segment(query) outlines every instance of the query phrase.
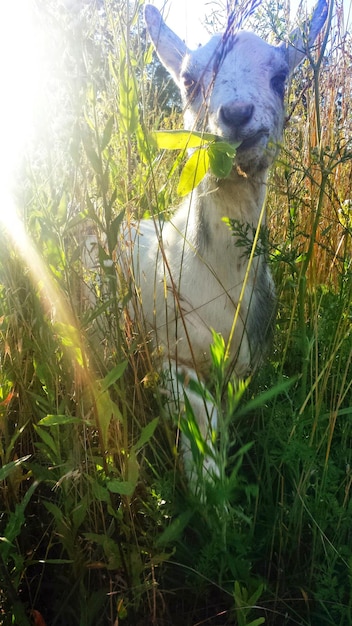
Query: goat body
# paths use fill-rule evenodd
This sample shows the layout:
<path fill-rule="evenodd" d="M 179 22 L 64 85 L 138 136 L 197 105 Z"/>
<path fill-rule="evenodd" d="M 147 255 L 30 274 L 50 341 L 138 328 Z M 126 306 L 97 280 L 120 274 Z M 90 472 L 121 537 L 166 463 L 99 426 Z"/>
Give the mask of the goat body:
<path fill-rule="evenodd" d="M 327 6 L 325 0 L 319 0 L 311 22 L 305 46 L 297 31 L 290 45 L 271 46 L 252 33 L 243 31 L 227 38 L 217 34 L 204 46 L 192 51 L 166 26 L 158 10 L 149 4 L 145 8 L 145 18 L 148 30 L 159 57 L 180 88 L 184 106 L 185 129 L 213 133 L 238 146 L 233 169 L 228 178 L 219 180 L 209 172 L 198 187 L 189 195 L 169 222 L 142 221 L 134 242 L 134 276 L 148 329 L 153 329 L 156 344 L 163 347 L 165 359 L 173 362 L 171 383 L 177 388 L 176 369 L 185 369 L 191 378 L 208 376 L 210 365 L 209 347 L 212 341 L 212 329 L 222 334 L 229 351 L 231 368 L 237 376 L 244 376 L 259 363 L 270 337 L 276 308 L 274 286 L 264 253 L 255 255 L 249 267 L 248 259 L 236 242 L 228 224 L 222 218 L 250 225 L 254 230 L 265 223 L 264 206 L 268 171 L 275 158 L 282 135 L 284 119 L 284 93 L 287 79 L 312 45 L 326 18 Z M 216 425 L 216 416 L 211 407 L 191 394 L 191 402 L 202 433 L 209 440 L 210 432 Z"/>
<path fill-rule="evenodd" d="M 242 290 L 242 286 L 248 267 L 248 257 L 236 246 L 229 226 L 221 219 L 225 217 L 258 224 L 258 201 L 263 204 L 265 192 L 265 183 L 253 183 L 235 171 L 229 180 L 216 181 L 209 176 L 198 191 L 180 207 L 173 218 L 164 224 L 157 239 L 153 222 L 142 223 L 137 245 L 135 244 L 134 252 L 140 275 L 138 279 L 144 316 L 155 332 L 157 344 L 165 347 L 168 357 L 180 364 L 194 369 L 205 377 L 209 371 L 209 346 L 212 341 L 212 328 L 228 341 Z M 255 257 L 249 269 L 246 286 L 243 293 L 233 339 L 229 347 L 233 368 L 238 376 L 245 375 L 262 354 L 270 332 L 275 308 L 274 286 L 264 256 Z"/>

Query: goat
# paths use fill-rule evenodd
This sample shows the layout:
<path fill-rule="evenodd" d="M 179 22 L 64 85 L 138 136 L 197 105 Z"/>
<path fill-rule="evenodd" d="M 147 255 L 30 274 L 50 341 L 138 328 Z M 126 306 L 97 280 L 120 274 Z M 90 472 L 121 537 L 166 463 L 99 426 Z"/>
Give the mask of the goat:
<path fill-rule="evenodd" d="M 216 411 L 209 400 L 205 400 L 186 384 L 191 380 L 207 379 L 210 368 L 210 347 L 213 329 L 222 335 L 228 347 L 230 371 L 241 378 L 256 367 L 262 358 L 271 335 L 276 309 L 275 288 L 264 254 L 253 255 L 250 266 L 223 217 L 246 223 L 256 230 L 265 220 L 264 206 L 268 171 L 276 156 L 283 131 L 285 86 L 290 75 L 312 46 L 325 21 L 327 13 L 327 0 L 319 0 L 310 24 L 308 37 L 305 42 L 297 29 L 292 35 L 288 45 L 271 46 L 252 32 L 241 31 L 231 36 L 214 35 L 207 44 L 193 51 L 166 25 L 157 9 L 148 3 L 145 7 L 145 19 L 148 31 L 159 58 L 180 88 L 184 109 L 185 129 L 210 132 L 238 146 L 233 169 L 226 179 L 217 179 L 210 171 L 176 211 L 172 219 L 162 224 L 152 220 L 143 220 L 134 236 L 133 249 L 134 278 L 147 327 L 153 330 L 155 343 L 164 350 L 165 363 L 170 363 L 168 384 L 177 400 L 181 402 L 183 391 L 187 394 L 202 435 L 209 444 L 217 425 Z M 213 461 L 205 458 L 204 465 L 206 472 L 216 472 Z"/>

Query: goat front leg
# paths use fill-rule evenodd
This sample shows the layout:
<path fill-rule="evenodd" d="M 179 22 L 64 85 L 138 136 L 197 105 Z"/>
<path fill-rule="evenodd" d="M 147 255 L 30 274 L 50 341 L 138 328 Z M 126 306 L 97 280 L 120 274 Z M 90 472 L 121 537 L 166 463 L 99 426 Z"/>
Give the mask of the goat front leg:
<path fill-rule="evenodd" d="M 164 363 L 165 384 L 169 397 L 169 410 L 173 413 L 177 412 L 183 423 L 181 427 L 181 447 L 186 474 L 192 487 L 195 487 L 200 477 L 210 480 L 220 475 L 216 459 L 215 443 L 217 428 L 217 410 L 204 385 L 199 379 L 195 370 L 185 366 L 179 365 L 174 361 Z"/>

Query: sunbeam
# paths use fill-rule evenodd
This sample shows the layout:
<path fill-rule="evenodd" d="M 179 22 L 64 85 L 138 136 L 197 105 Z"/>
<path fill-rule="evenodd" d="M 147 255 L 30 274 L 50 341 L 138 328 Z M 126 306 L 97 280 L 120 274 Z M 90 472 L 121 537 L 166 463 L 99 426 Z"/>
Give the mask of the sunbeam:
<path fill-rule="evenodd" d="M 24 151 L 33 133 L 33 117 L 40 93 L 39 85 L 41 72 L 40 55 L 40 39 L 35 31 L 33 8 L 31 3 L 19 0 L 9 3 L 4 3 L 0 11 L 1 19 L 0 53 L 2 61 L 2 94 L 0 104 L 0 109 L 2 122 L 1 139 L 2 156 L 0 171 L 2 198 L 0 205 L 0 219 L 7 224 L 11 224 L 14 217 L 14 207 L 8 207 L 8 201 L 4 197 L 4 189 L 10 193 L 12 188 L 14 173 L 20 162 Z"/>
<path fill-rule="evenodd" d="M 69 348 L 75 361 L 83 368 L 87 360 L 75 319 L 65 297 L 51 273 L 45 261 L 41 256 L 26 229 L 25 206 L 20 206 L 18 199 L 21 183 L 20 179 L 24 156 L 35 141 L 35 133 L 38 127 L 47 87 L 46 75 L 44 36 L 39 30 L 35 4 L 24 0 L 16 0 L 5 4 L 0 10 L 1 25 L 0 42 L 0 53 L 3 61 L 2 78 L 3 90 L 0 102 L 0 112 L 2 121 L 1 146 L 3 156 L 0 167 L 0 227 L 13 248 L 30 270 L 30 275 L 44 309 L 52 320 L 61 324 L 61 331 L 66 334 L 65 346 Z M 0 253 L 7 254 L 4 249 Z"/>

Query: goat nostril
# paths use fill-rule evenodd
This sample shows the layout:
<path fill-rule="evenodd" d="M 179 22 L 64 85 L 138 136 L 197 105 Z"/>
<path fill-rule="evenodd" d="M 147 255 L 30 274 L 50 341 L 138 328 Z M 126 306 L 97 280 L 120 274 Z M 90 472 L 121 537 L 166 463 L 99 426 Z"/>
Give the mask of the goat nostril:
<path fill-rule="evenodd" d="M 254 105 L 249 103 L 239 101 L 233 103 L 220 106 L 219 114 L 222 120 L 226 125 L 234 127 L 239 127 L 245 125 L 251 118 L 253 114 L 254 109 Z"/>

